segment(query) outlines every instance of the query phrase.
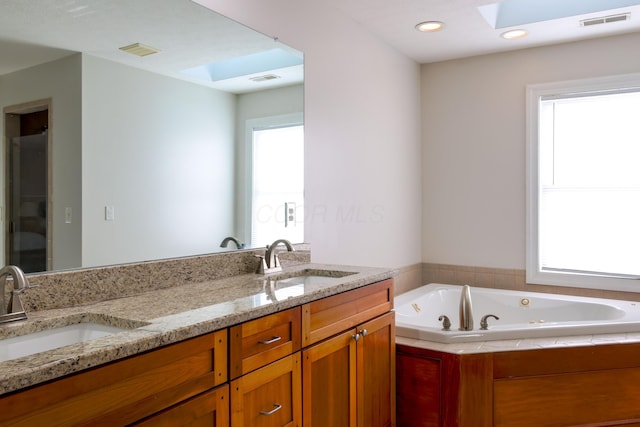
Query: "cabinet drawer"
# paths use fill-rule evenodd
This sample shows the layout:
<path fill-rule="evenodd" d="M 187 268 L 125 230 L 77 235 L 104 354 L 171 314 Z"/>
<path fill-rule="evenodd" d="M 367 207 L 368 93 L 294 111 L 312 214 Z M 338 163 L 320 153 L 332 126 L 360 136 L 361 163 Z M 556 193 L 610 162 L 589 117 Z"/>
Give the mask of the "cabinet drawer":
<path fill-rule="evenodd" d="M 302 346 L 305 347 L 348 329 L 352 328 L 361 323 L 391 310 L 393 306 L 393 278 L 384 281 L 322 299 L 302 305 Z"/>
<path fill-rule="evenodd" d="M 241 427 L 245 426 L 258 427 L 275 427 L 286 426 L 291 427 L 301 425 L 301 409 L 302 403 L 300 353 L 298 352 L 241 377 L 231 382 L 230 386 L 231 412 L 231 427 Z"/>
<path fill-rule="evenodd" d="M 173 427 L 177 426 L 188 427 L 197 427 L 201 426 L 214 427 L 228 427 L 229 423 L 229 394 L 228 385 L 226 384 L 213 390 L 208 391 L 170 408 L 132 425 L 138 427 Z"/>
<path fill-rule="evenodd" d="M 226 329 L 135 356 L 63 378 L 46 384 L 0 398 L 0 407 L 12 409 L 0 412 L 0 425 L 23 426 L 99 426 L 122 425 L 134 422 L 217 386 L 227 381 L 227 333 Z"/>
<path fill-rule="evenodd" d="M 300 306 L 247 322 L 230 328 L 230 377 L 233 379 L 259 368 L 299 350 L 301 337 Z"/>

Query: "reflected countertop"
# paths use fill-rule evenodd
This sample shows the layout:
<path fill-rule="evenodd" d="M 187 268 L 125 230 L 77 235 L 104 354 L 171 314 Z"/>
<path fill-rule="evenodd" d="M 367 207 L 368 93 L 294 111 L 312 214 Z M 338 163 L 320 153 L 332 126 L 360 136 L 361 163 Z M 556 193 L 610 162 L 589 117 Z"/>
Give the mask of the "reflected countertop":
<path fill-rule="evenodd" d="M 247 274 L 146 292 L 133 296 L 71 307 L 47 310 L 30 313 L 28 320 L 0 326 L 0 336 L 7 337 L 41 330 L 44 324 L 50 327 L 63 326 L 70 323 L 78 323 L 79 319 L 133 329 L 107 336 L 0 363 L 0 395 L 166 345 L 211 332 L 325 297 L 394 277 L 398 272 L 390 269 L 318 264 L 302 264 L 284 269 L 279 273 L 265 275 Z M 314 271 L 335 272 L 336 276 L 307 283 L 289 283 L 280 279 L 300 275 L 312 275 Z"/>

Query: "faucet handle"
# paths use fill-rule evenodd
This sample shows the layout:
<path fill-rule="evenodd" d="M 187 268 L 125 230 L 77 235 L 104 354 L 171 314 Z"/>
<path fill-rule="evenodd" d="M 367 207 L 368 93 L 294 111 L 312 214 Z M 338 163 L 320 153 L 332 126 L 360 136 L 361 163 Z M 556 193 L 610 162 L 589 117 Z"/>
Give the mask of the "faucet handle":
<path fill-rule="evenodd" d="M 438 319 L 438 320 L 443 322 L 443 327 L 442 329 L 446 331 L 449 331 L 451 326 L 451 322 L 447 315 L 441 315 Z"/>
<path fill-rule="evenodd" d="M 487 330 L 488 328 L 488 318 L 494 318 L 495 320 L 499 320 L 499 317 L 495 315 L 491 314 L 487 314 L 481 318 L 480 326 L 481 326 L 480 330 Z"/>
<path fill-rule="evenodd" d="M 256 273 L 261 274 L 265 274 L 265 273 L 267 269 L 268 268 L 265 260 L 265 256 L 256 254 L 254 256 L 260 259 L 260 260 Z"/>

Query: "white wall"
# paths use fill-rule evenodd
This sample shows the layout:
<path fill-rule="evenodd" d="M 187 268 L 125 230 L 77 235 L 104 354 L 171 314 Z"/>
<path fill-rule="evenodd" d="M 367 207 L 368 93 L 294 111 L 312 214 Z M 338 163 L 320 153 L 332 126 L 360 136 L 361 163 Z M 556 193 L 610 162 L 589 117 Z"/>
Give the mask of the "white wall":
<path fill-rule="evenodd" d="M 200 3 L 268 35 L 277 37 L 283 42 L 305 52 L 305 240 L 312 244 L 312 261 L 334 263 L 392 267 L 398 267 L 421 262 L 421 211 L 419 65 L 375 38 L 357 24 L 320 2 L 292 0 L 195 0 Z"/>
<path fill-rule="evenodd" d="M 82 266 L 90 266 L 209 253 L 215 251 L 223 238 L 233 233 L 233 203 L 235 96 L 194 84 L 162 76 L 83 54 L 82 66 L 83 138 L 82 162 L 83 210 L 83 245 Z M 115 221 L 105 221 L 105 205 L 114 206 Z"/>
<path fill-rule="evenodd" d="M 422 66 L 423 179 L 423 262 L 489 267 L 525 269 L 525 86 L 529 84 L 637 72 L 640 68 L 640 33 L 627 35 L 429 64 Z"/>
<path fill-rule="evenodd" d="M 52 101 L 52 120 L 50 127 L 52 133 L 53 197 L 53 228 L 52 232 L 53 246 L 53 269 L 65 269 L 79 266 L 81 257 L 81 170 L 80 166 L 81 156 L 81 58 L 79 54 L 9 74 L 0 77 L 0 108 L 50 98 Z M 65 224 L 65 207 L 71 207 L 74 219 L 71 224 Z M 0 184 L 0 202 L 4 211 L 4 184 Z M 4 153 L 0 153 L 0 164 L 4 166 Z M 3 126 L 0 119 L 0 135 L 4 135 Z M 4 183 L 4 174 L 0 174 L 0 180 Z M 4 242 L 0 250 L 4 252 Z"/>

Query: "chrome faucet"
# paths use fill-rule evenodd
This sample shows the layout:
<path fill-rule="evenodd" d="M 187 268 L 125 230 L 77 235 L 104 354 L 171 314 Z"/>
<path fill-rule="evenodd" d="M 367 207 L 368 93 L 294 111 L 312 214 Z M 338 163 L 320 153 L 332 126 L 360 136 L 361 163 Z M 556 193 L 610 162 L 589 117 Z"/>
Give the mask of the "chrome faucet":
<path fill-rule="evenodd" d="M 459 330 L 468 331 L 473 330 L 473 321 L 472 304 L 470 288 L 468 285 L 464 285 L 462 289 L 460 298 L 459 309 L 460 326 Z"/>
<path fill-rule="evenodd" d="M 27 317 L 20 298 L 20 294 L 26 289 L 30 287 L 29 283 L 20 267 L 9 265 L 0 269 L 0 293 L 2 302 L 0 305 L 0 323 L 26 319 Z M 7 304 L 5 293 L 6 289 L 7 277 L 11 276 L 13 280 L 14 288 L 11 292 L 9 304 Z"/>
<path fill-rule="evenodd" d="M 278 245 L 283 244 L 286 246 L 287 251 L 291 252 L 295 250 L 292 245 L 288 240 L 284 239 L 278 239 L 270 245 L 267 245 L 266 250 L 264 257 L 256 255 L 262 260 L 258 268 L 258 273 L 266 273 L 277 272 L 282 270 L 277 252 L 275 250 Z"/>
<path fill-rule="evenodd" d="M 239 250 L 245 248 L 245 244 L 240 242 L 234 237 L 227 237 L 221 242 L 220 247 L 226 248 L 229 242 L 234 242 L 234 243 Z"/>

